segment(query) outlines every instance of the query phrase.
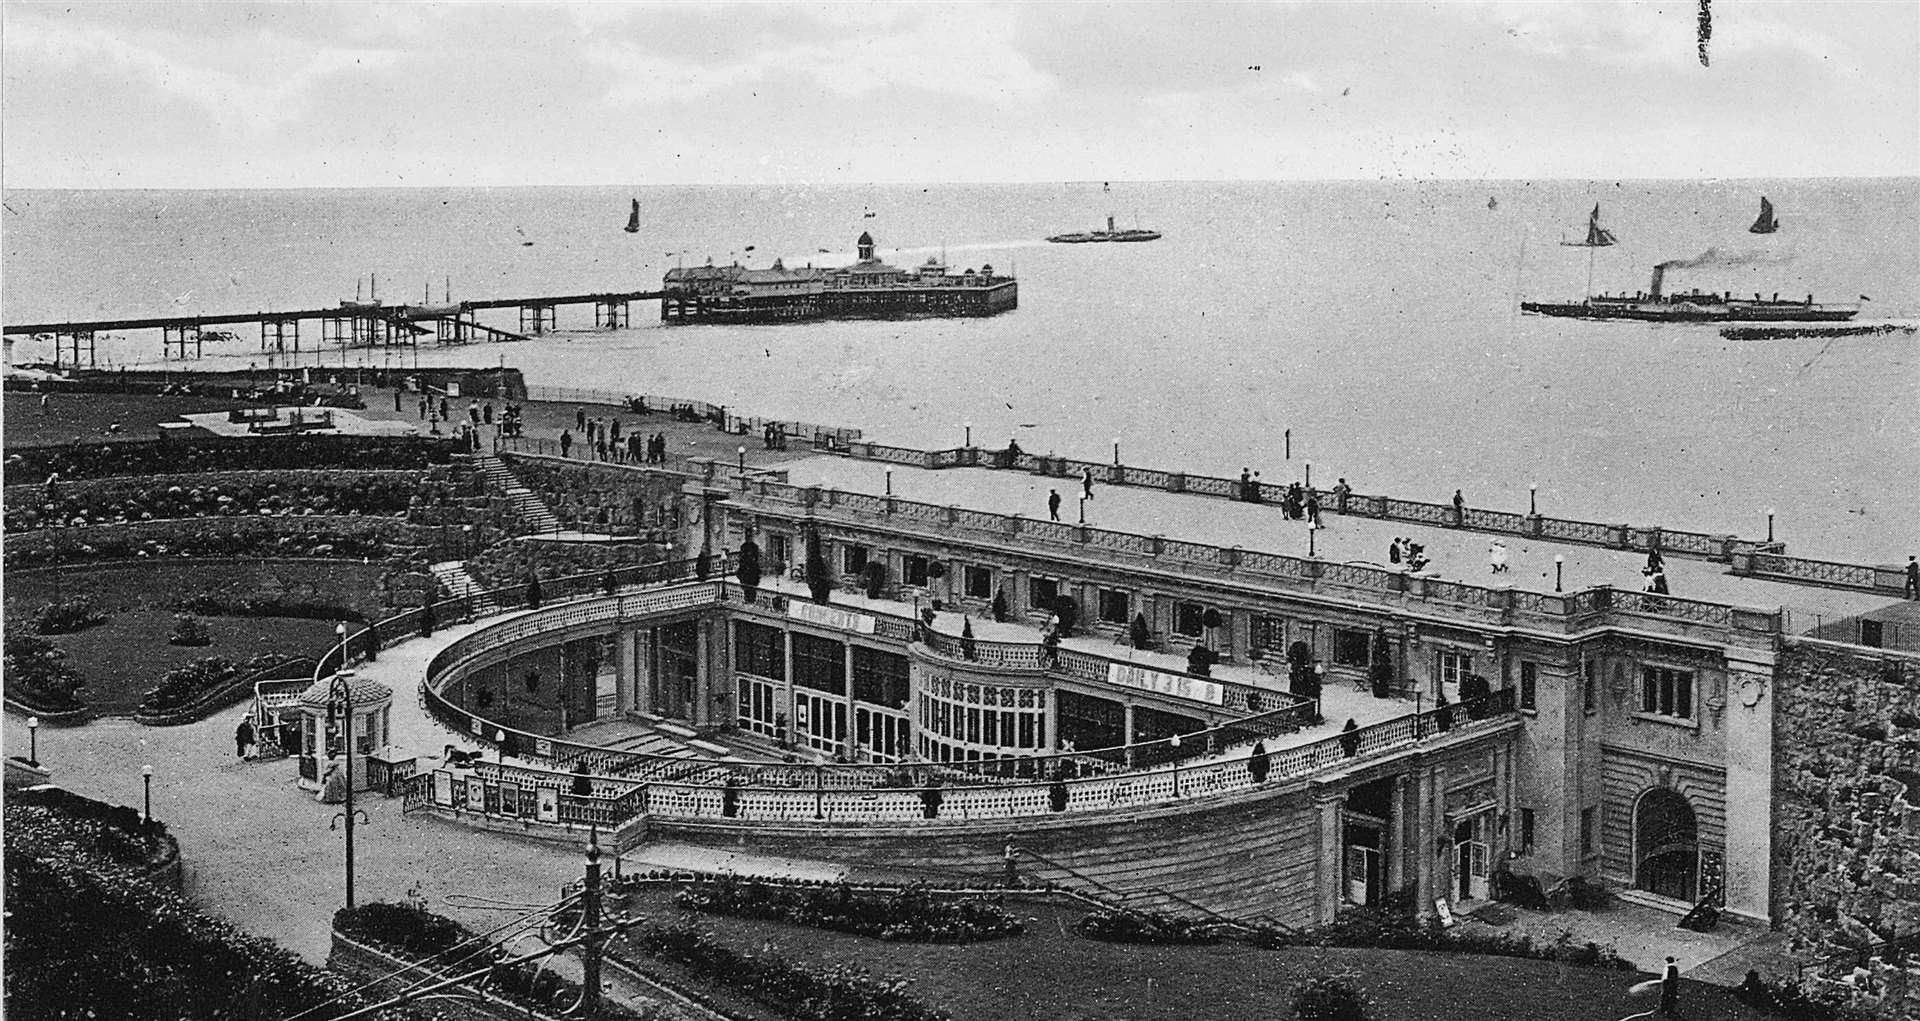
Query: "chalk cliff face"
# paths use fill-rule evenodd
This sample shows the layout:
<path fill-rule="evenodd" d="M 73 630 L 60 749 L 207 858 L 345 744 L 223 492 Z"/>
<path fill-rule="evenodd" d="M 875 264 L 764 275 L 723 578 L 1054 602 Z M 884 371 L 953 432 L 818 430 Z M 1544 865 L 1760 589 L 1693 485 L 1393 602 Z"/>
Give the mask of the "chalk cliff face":
<path fill-rule="evenodd" d="M 1775 838 L 1773 876 L 1785 926 L 1797 940 L 1857 942 L 1871 929 L 1880 938 L 1920 930 L 1920 683 L 1920 671 L 1912 662 L 1795 645 L 1783 651 L 1778 672 L 1778 710 L 1775 716 Z"/>

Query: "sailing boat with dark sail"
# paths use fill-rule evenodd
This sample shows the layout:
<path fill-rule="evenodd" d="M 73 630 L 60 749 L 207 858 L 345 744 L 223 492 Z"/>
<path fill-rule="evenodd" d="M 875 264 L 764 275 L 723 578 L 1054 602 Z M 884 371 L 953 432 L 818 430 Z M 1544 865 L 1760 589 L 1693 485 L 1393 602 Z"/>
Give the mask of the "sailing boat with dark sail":
<path fill-rule="evenodd" d="M 637 233 L 640 228 L 640 212 L 637 199 L 636 197 L 632 202 L 631 210 L 629 219 L 624 229 L 628 233 Z"/>
<path fill-rule="evenodd" d="M 1597 202 L 1590 215 L 1586 238 L 1581 241 L 1560 241 L 1562 246 L 1597 248 L 1611 246 L 1617 243 L 1612 233 L 1600 225 L 1600 208 Z"/>
<path fill-rule="evenodd" d="M 1761 234 L 1770 234 L 1776 232 L 1779 227 L 1779 221 L 1775 219 L 1773 207 L 1767 197 L 1761 196 L 1761 210 L 1757 219 L 1749 229 L 1750 233 Z"/>

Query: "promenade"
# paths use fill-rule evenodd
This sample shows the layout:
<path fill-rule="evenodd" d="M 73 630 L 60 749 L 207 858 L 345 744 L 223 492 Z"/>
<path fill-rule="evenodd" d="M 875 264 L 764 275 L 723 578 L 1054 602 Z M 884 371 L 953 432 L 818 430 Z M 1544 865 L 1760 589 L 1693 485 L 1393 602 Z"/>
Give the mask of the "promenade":
<path fill-rule="evenodd" d="M 890 473 L 892 494 L 902 499 L 1046 520 L 1050 489 L 1060 493 L 1062 522 L 1077 523 L 1083 505 L 1088 526 L 1301 557 L 1310 554 L 1307 523 L 1287 520 L 1277 503 L 1253 503 L 1139 487 L 1094 484 L 1094 497 L 1081 503 L 1081 481 L 1016 471 L 970 468 L 931 470 L 841 457 L 815 456 L 783 463 L 794 486 L 815 485 L 871 494 L 885 493 Z M 1323 526 L 1312 538 L 1312 552 L 1324 561 L 1389 568 L 1388 548 L 1396 536 L 1422 544 L 1431 563 L 1426 570 L 1445 580 L 1481 585 L 1511 584 L 1520 590 L 1555 591 L 1555 556 L 1561 556 L 1560 587 L 1569 592 L 1603 584 L 1637 592 L 1643 585 L 1644 553 L 1594 546 L 1323 512 Z M 1670 595 L 1764 609 L 1786 607 L 1788 632 L 1807 633 L 1827 622 L 1900 603 L 1884 595 L 1731 575 L 1724 564 L 1670 554 L 1664 560 Z M 1507 545 L 1507 573 L 1491 572 L 1488 547 L 1496 538 Z"/>

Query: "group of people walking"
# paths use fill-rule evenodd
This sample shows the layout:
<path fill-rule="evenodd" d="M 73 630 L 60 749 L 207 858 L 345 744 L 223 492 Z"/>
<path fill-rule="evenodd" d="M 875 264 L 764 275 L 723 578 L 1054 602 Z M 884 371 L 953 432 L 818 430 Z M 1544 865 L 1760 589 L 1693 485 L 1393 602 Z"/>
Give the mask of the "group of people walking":
<path fill-rule="evenodd" d="M 619 421 L 615 419 L 604 425 L 596 419 L 586 419 L 583 426 L 584 439 L 580 441 L 584 458 L 610 463 L 663 464 L 667 462 L 667 438 L 664 432 L 648 435 L 637 432 L 622 433 Z M 562 457 L 570 457 L 576 440 L 572 430 L 563 427 L 558 438 Z"/>

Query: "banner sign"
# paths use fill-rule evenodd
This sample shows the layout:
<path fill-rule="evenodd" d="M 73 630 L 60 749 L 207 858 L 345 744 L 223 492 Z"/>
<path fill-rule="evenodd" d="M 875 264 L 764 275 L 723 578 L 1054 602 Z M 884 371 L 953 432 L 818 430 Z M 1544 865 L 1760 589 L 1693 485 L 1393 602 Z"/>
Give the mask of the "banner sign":
<path fill-rule="evenodd" d="M 1129 664 L 1115 662 L 1109 664 L 1108 681 L 1113 684 L 1218 706 L 1224 703 L 1224 690 L 1222 684 L 1202 679 Z"/>
<path fill-rule="evenodd" d="M 832 606 L 825 606 L 798 599 L 789 599 L 788 604 L 788 616 L 793 619 L 839 630 L 871 635 L 876 632 L 876 620 L 871 616 Z"/>

